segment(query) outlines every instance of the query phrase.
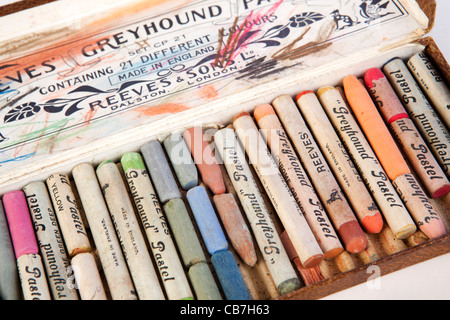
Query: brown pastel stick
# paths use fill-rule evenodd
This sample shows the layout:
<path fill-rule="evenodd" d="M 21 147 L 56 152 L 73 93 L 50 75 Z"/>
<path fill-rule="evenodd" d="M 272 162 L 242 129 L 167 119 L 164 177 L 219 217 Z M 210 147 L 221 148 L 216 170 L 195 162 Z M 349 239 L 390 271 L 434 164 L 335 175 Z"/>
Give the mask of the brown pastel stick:
<path fill-rule="evenodd" d="M 354 269 L 358 267 L 358 264 L 356 260 L 357 260 L 353 255 L 346 251 L 344 251 L 338 256 L 334 259 L 334 261 L 336 265 L 340 272 L 346 272 Z"/>
<path fill-rule="evenodd" d="M 297 252 L 302 263 L 306 267 L 313 267 L 319 264 L 324 257 L 323 253 L 306 221 L 306 220 L 273 159 L 270 155 L 269 151 L 252 118 L 248 113 L 242 113 L 235 117 L 233 124 L 236 129 L 236 133 L 243 146 L 246 151 L 250 161 L 258 175 L 277 213 Z"/>
<path fill-rule="evenodd" d="M 365 231 L 369 233 L 379 233 L 383 225 L 383 219 L 377 206 L 362 179 L 356 167 L 333 127 L 316 95 L 311 91 L 306 91 L 299 94 L 296 99 L 299 108 L 303 116 L 314 136 L 317 143 L 320 147 L 334 174 Z"/>
<path fill-rule="evenodd" d="M 234 248 L 244 262 L 250 266 L 254 266 L 257 260 L 255 249 L 253 242 L 252 236 L 243 217 L 234 197 L 231 193 L 227 193 L 213 196 L 213 200 L 219 215 L 229 238 Z"/>
<path fill-rule="evenodd" d="M 298 154 L 308 174 L 325 209 L 333 223 L 344 245 L 346 250 L 352 253 L 358 253 L 365 249 L 367 245 L 367 239 L 352 209 L 335 178 L 300 113 L 293 99 L 290 96 L 284 95 L 275 99 L 272 104 L 279 118 Z"/>
<path fill-rule="evenodd" d="M 422 184 L 432 198 L 441 198 L 450 192 L 450 182 L 420 134 L 412 120 L 407 113 L 388 80 L 380 69 L 376 68 L 371 68 L 365 74 L 366 85 L 385 122 L 390 128 L 396 141 L 404 155 L 406 156 Z"/>
<path fill-rule="evenodd" d="M 211 147 L 209 143 L 205 138 L 201 128 L 199 127 L 192 127 L 184 132 L 183 136 L 191 152 L 194 161 L 200 173 L 202 180 L 212 192 L 213 194 L 217 195 L 225 193 L 226 191 L 222 173 L 217 163 Z"/>

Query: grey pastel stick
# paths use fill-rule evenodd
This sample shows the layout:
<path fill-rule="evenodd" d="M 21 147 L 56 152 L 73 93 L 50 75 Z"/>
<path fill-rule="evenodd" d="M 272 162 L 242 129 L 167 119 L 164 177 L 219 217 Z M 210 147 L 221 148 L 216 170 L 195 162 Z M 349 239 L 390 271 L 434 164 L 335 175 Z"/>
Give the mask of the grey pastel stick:
<path fill-rule="evenodd" d="M 175 179 L 172 174 L 171 169 L 166 156 L 160 142 L 156 140 L 152 140 L 141 148 L 141 151 L 147 166 L 150 176 L 158 195 L 159 199 L 163 204 L 172 199 L 182 197 Z"/>
<path fill-rule="evenodd" d="M 46 185 L 42 182 L 34 182 L 27 185 L 23 188 L 27 201 L 37 238 L 48 280 L 48 284 L 54 300 L 78 300 L 78 295 L 75 289 L 71 284 L 70 276 L 71 278 L 70 264 L 56 217 Z"/>
<path fill-rule="evenodd" d="M 21 296 L 20 283 L 17 268 L 15 256 L 9 231 L 8 225 L 4 211 L 2 202 L 0 200 L 0 298 L 4 300 L 19 300 Z"/>
<path fill-rule="evenodd" d="M 72 173 L 91 231 L 98 253 L 112 299 L 115 300 L 137 300 L 137 296 L 119 241 L 99 184 L 95 171 L 92 165 L 87 163 L 78 165 L 73 169 Z"/>
<path fill-rule="evenodd" d="M 163 142 L 165 149 L 182 189 L 186 191 L 198 185 L 198 172 L 196 167 L 193 161 L 190 151 L 183 137 L 179 134 L 174 134 L 166 138 Z"/>
<path fill-rule="evenodd" d="M 111 218 L 115 226 L 130 272 L 132 278 L 140 300 L 164 300 L 165 296 L 161 287 L 149 252 L 132 204 L 127 191 L 124 181 L 116 164 L 110 161 L 106 161 L 99 165 L 96 171 L 98 179 L 110 212 Z"/>

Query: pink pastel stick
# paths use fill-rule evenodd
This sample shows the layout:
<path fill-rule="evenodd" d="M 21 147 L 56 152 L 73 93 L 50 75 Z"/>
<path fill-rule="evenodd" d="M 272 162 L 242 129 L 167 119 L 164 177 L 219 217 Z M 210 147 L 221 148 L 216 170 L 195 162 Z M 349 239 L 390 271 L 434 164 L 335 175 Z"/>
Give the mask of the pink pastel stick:
<path fill-rule="evenodd" d="M 13 191 L 3 196 L 3 202 L 12 240 L 16 258 L 17 259 L 24 255 L 33 254 L 37 254 L 39 251 L 34 230 L 25 196 L 22 191 Z"/>

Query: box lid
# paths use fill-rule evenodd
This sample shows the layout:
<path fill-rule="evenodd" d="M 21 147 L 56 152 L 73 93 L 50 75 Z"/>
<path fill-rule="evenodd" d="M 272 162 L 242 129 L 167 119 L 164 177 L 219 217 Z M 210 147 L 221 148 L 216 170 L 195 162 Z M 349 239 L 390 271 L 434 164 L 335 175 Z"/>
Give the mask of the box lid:
<path fill-rule="evenodd" d="M 355 0 L 345 1 L 323 0 L 269 0 L 143 1 L 103 0 L 94 2 L 62 0 L 0 18 L 0 176 L 0 185 L 5 188 L 31 172 L 42 174 L 60 164 L 66 167 L 78 160 L 101 161 L 114 155 L 124 146 L 136 145 L 156 134 L 182 127 L 196 121 L 214 121 L 212 115 L 229 110 L 248 109 L 262 99 L 273 98 L 275 94 L 288 93 L 284 89 L 297 87 L 308 78 L 312 86 L 315 78 L 332 73 L 336 65 L 349 66 L 361 57 L 376 56 L 390 49 L 423 37 L 431 22 L 414 0 Z M 21 32 L 17 32 L 17 21 L 21 21 Z"/>

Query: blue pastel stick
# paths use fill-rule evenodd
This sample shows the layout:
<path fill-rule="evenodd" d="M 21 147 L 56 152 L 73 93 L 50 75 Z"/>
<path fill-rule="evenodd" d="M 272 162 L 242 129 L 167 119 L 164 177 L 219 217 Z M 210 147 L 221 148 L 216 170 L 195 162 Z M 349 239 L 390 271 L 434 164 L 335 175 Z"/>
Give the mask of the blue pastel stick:
<path fill-rule="evenodd" d="M 229 250 L 225 250 L 217 252 L 211 257 L 211 261 L 223 291 L 227 300 L 253 300 L 240 272 L 239 268 L 233 255 Z"/>
<path fill-rule="evenodd" d="M 228 250 L 228 244 L 214 209 L 205 188 L 202 186 L 198 186 L 191 189 L 187 192 L 187 198 L 197 224 L 208 252 L 211 256 L 218 251 L 224 250 Z"/>

